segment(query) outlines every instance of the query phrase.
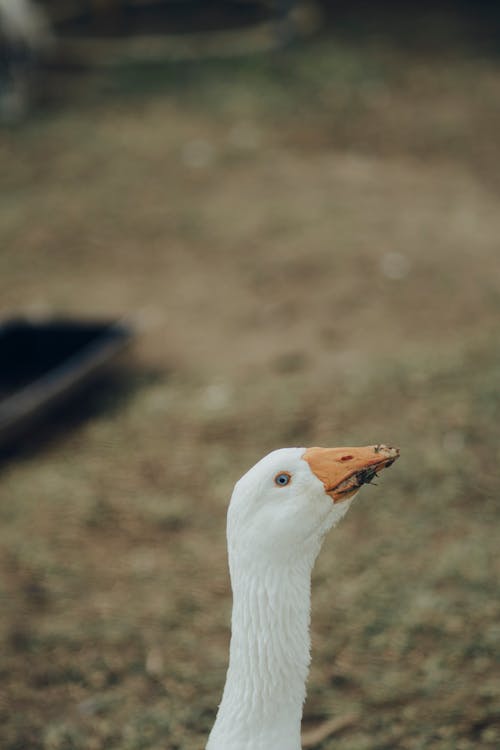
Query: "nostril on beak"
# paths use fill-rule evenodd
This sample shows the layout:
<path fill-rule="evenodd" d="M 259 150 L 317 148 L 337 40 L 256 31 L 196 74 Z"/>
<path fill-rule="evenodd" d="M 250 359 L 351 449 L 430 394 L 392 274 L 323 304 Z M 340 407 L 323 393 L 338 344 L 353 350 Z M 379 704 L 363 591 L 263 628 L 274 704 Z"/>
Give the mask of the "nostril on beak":
<path fill-rule="evenodd" d="M 348 461 L 353 459 L 353 456 L 351 455 L 344 455 L 346 456 L 342 456 L 340 460 L 343 462 Z"/>

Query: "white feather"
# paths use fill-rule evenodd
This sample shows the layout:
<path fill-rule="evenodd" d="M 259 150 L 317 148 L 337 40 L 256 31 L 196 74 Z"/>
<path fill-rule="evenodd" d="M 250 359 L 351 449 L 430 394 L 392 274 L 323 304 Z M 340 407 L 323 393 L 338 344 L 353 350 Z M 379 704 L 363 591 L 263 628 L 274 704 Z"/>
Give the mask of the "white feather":
<path fill-rule="evenodd" d="M 233 598 L 232 625 L 229 666 L 223 695 L 215 723 L 208 741 L 207 750 L 300 750 L 300 729 L 306 682 L 310 660 L 310 596 L 311 572 L 325 534 L 347 511 L 351 500 L 335 505 L 325 493 L 323 485 L 302 458 L 305 448 L 289 448 L 275 451 L 261 460 L 236 484 L 228 510 L 227 531 L 229 561 Z M 280 472 L 290 472 L 292 479 L 286 487 L 278 487 L 273 478 Z"/>

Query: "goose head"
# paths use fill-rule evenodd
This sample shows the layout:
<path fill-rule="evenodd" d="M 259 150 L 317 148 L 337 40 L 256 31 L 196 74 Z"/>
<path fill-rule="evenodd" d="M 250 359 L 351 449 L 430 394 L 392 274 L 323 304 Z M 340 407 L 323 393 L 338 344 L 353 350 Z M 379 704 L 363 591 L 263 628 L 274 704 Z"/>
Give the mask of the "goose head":
<path fill-rule="evenodd" d="M 257 559 L 274 563 L 281 561 L 288 563 L 305 556 L 316 555 L 325 534 L 344 516 L 362 485 L 369 483 L 383 469 L 391 465 L 399 457 L 399 450 L 385 445 L 374 445 L 361 447 L 321 448 L 286 448 L 273 451 L 258 462 L 235 485 L 229 508 L 227 529 L 230 563 L 236 559 L 248 561 Z"/>

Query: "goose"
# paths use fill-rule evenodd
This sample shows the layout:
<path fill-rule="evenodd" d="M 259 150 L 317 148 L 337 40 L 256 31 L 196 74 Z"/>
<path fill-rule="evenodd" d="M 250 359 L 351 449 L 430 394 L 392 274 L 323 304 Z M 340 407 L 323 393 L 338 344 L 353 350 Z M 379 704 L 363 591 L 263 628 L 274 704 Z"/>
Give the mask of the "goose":
<path fill-rule="evenodd" d="M 258 462 L 235 485 L 227 513 L 227 538 L 229 569 L 233 599 L 229 661 L 222 699 L 205 750 L 301 750 L 300 730 L 310 659 L 310 597 L 312 569 L 326 534 L 346 513 L 359 489 L 399 457 L 399 449 L 382 445 L 336 448 L 284 448 L 273 451 Z"/>

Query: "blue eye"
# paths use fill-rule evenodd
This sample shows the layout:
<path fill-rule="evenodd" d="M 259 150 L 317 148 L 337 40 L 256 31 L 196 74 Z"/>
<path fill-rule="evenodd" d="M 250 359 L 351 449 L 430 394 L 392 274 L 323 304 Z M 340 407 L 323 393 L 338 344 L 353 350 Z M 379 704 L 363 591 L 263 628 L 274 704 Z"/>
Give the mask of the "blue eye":
<path fill-rule="evenodd" d="M 276 476 L 274 480 L 275 484 L 281 487 L 286 486 L 291 480 L 291 476 L 290 474 L 286 472 L 282 472 L 277 475 Z"/>

